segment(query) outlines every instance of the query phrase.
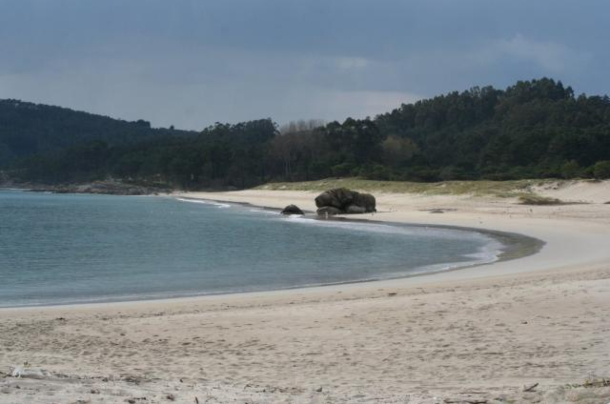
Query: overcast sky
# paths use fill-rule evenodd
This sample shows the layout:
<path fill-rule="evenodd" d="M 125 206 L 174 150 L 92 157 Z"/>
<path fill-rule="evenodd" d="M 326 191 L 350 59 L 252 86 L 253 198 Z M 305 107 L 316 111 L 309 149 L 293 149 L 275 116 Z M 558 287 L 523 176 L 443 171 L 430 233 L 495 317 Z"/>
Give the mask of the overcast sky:
<path fill-rule="evenodd" d="M 610 94 L 610 1 L 601 0 L 279 0 L 0 0 L 0 97 L 58 105 L 131 120 L 143 118 L 157 125 L 199 130 L 215 122 L 231 122 L 270 117 L 281 124 L 291 120 L 317 118 L 328 120 L 372 116 L 411 101 L 487 83 L 502 88 L 520 79 L 552 77 L 572 86 L 577 93 Z"/>

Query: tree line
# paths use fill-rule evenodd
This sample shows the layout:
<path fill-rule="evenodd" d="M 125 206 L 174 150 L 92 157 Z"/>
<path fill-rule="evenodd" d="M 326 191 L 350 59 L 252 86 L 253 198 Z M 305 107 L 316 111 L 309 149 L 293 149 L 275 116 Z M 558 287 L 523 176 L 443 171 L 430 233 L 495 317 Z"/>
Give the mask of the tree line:
<path fill-rule="evenodd" d="M 503 91 L 490 86 L 451 93 L 401 106 L 393 111 L 366 119 L 348 119 L 343 122 L 299 121 L 279 128 L 270 118 L 236 124 L 215 124 L 196 134 L 169 130 L 158 130 L 154 134 L 95 137 L 73 142 L 67 146 L 22 155 L 5 165 L 12 177 L 22 180 L 54 183 L 88 181 L 112 177 L 133 181 L 153 181 L 187 189 L 226 187 L 244 188 L 271 181 L 302 181 L 333 177 L 356 176 L 368 179 L 426 181 L 487 179 L 498 180 L 533 178 L 610 178 L 610 99 L 606 96 L 575 95 L 572 89 L 555 80 L 546 79 L 521 81 Z"/>

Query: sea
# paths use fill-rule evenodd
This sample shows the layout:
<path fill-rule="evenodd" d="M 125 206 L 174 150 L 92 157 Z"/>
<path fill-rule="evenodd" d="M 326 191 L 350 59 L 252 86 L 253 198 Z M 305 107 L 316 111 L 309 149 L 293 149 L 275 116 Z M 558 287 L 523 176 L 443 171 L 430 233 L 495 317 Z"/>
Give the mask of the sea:
<path fill-rule="evenodd" d="M 340 220 L 321 220 L 306 216 L 283 216 L 277 211 L 242 205 L 172 197 L 59 194 L 0 189 L 0 307 L 54 305 L 139 300 L 287 289 L 405 277 L 453 269 L 496 261 L 505 247 L 494 235 L 463 229 Z"/>

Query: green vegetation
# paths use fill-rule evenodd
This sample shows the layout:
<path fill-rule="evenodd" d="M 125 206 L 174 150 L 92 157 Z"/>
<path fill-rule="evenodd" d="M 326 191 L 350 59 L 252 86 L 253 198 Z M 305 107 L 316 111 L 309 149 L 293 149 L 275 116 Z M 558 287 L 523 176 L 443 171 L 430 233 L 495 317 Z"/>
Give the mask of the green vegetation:
<path fill-rule="evenodd" d="M 402 185 L 385 186 L 416 188 L 415 182 L 452 181 L 433 187 L 437 193 L 448 187 L 452 193 L 486 192 L 484 182 L 474 192 L 469 184 L 462 192 L 463 181 L 477 180 L 496 181 L 518 180 L 530 178 L 610 178 L 610 97 L 575 95 L 573 90 L 559 82 L 546 79 L 519 82 L 505 90 L 487 87 L 455 92 L 410 104 L 404 104 L 395 110 L 371 119 L 358 120 L 350 118 L 343 122 L 294 124 L 281 131 L 269 118 L 235 125 L 217 124 L 197 133 L 163 129 L 152 129 L 146 121 L 125 122 L 55 107 L 49 107 L 9 100 L 0 102 L 0 168 L 15 180 L 54 183 L 88 181 L 107 178 L 117 178 L 129 181 L 151 181 L 189 189 L 217 187 L 249 187 L 272 181 L 282 182 L 313 181 L 331 177 L 356 177 L 367 180 L 402 181 Z"/>
<path fill-rule="evenodd" d="M 134 122 L 129 122 L 59 107 L 35 104 L 16 100 L 0 100 L 0 165 L 5 164 L 15 159 L 36 154 L 44 154 L 54 152 L 77 145 L 89 142 L 103 142 L 111 145 L 135 143 L 157 137 L 168 136 L 191 136 L 196 133 L 169 129 L 152 129 L 149 122 L 142 120 Z"/>
<path fill-rule="evenodd" d="M 593 167 L 593 174 L 596 179 L 610 179 L 610 161 L 598 161 Z"/>
<path fill-rule="evenodd" d="M 555 180 L 526 180 L 504 181 L 489 181 L 485 180 L 475 181 L 455 181 L 428 183 L 418 182 L 390 181 L 379 181 L 356 178 L 334 178 L 307 182 L 287 182 L 266 184 L 258 187 L 258 189 L 275 190 L 321 191 L 334 188 L 347 188 L 365 192 L 386 193 L 409 193 L 429 195 L 462 195 L 508 197 L 515 197 L 532 195 L 532 188 L 536 186 L 542 186 L 548 183 L 555 183 Z"/>
<path fill-rule="evenodd" d="M 145 183 L 170 184 L 174 187 L 183 188 L 191 188 L 203 186 L 218 187 L 229 185 L 242 188 L 254 185 L 268 180 L 267 169 L 267 152 L 270 141 L 278 134 L 275 125 L 269 120 L 260 120 L 235 125 L 219 124 L 206 129 L 196 136 L 161 136 L 133 143 L 111 144 L 101 141 L 94 141 L 82 143 L 51 153 L 33 155 L 19 160 L 10 166 L 11 177 L 21 180 L 47 183 L 88 182 L 109 178 L 120 179 L 130 183 Z"/>

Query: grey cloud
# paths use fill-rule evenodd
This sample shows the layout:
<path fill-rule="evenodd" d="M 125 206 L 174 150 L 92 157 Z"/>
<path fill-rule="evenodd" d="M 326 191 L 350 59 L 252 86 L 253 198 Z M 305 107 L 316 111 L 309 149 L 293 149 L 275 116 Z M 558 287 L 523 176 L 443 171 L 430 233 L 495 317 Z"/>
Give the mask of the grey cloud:
<path fill-rule="evenodd" d="M 451 0 L 175 0 L 171 1 L 153 0 L 0 0 L 0 96 L 57 104 L 129 119 L 145 118 L 158 125 L 199 129 L 216 121 L 228 121 L 272 117 L 281 123 L 298 118 L 342 119 L 347 116 L 375 115 L 403 102 L 478 85 L 506 86 L 517 80 L 550 75 L 574 86 L 577 91 L 610 93 L 610 55 L 606 54 L 610 29 L 605 21 L 610 5 L 600 0 L 577 2 L 566 0 L 527 1 Z"/>

